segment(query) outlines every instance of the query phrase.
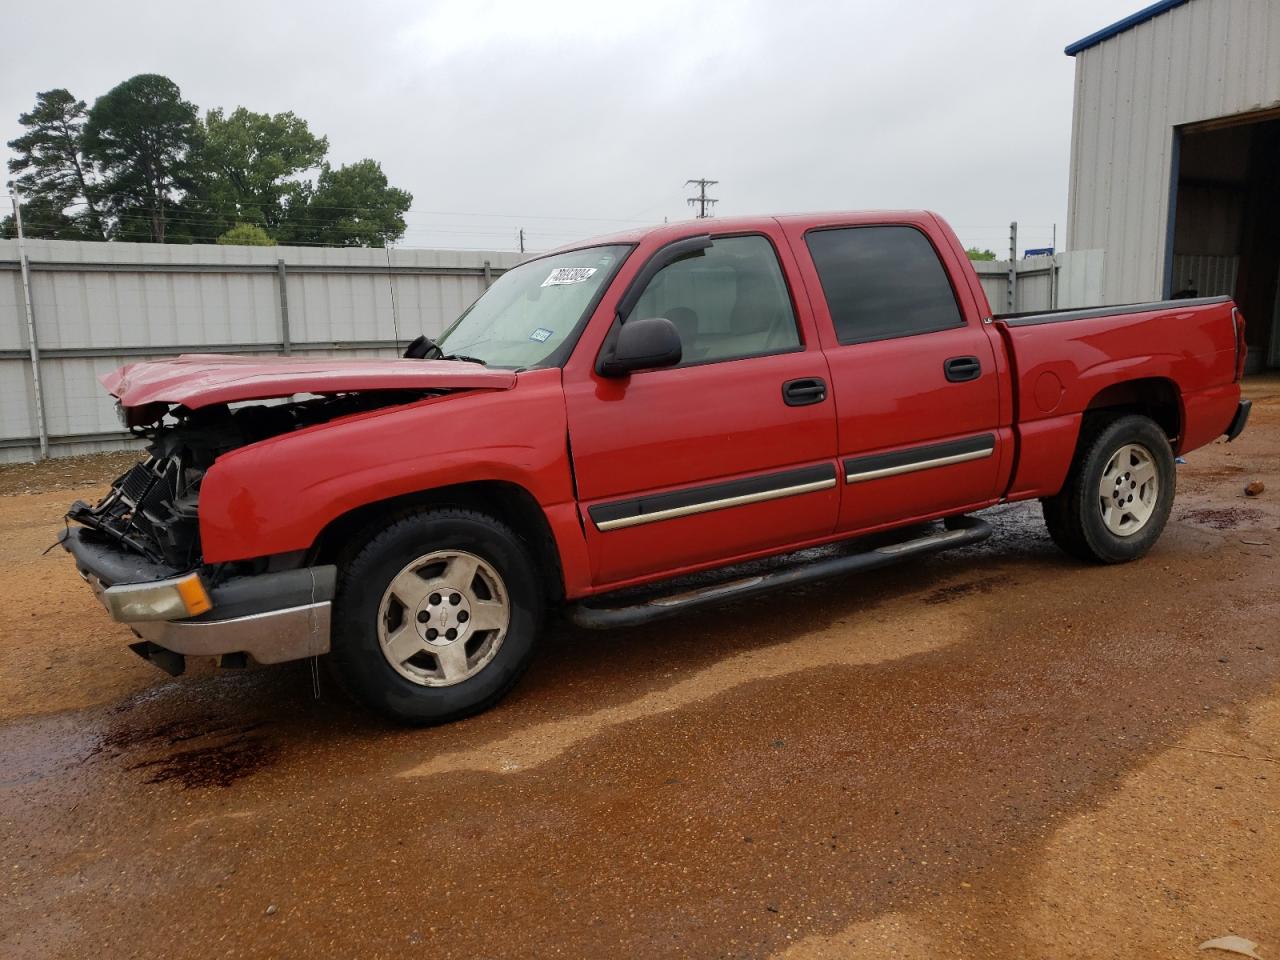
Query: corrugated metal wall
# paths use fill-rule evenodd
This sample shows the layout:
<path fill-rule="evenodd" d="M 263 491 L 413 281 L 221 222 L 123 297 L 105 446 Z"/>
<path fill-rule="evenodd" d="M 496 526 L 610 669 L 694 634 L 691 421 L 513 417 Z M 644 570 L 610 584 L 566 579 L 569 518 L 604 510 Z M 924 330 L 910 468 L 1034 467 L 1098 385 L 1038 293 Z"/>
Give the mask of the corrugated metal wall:
<path fill-rule="evenodd" d="M 1239 261 L 1238 256 L 1192 255 L 1175 255 L 1173 263 L 1173 280 L 1174 292 L 1186 290 L 1196 291 L 1197 296 L 1234 295 Z"/>
<path fill-rule="evenodd" d="M 1107 303 L 1155 299 L 1163 294 L 1174 126 L 1280 106 L 1280 0 L 1193 0 L 1077 54 L 1072 140 L 1067 242 L 1071 249 L 1104 249 L 1108 258 L 1103 297 Z"/>
<path fill-rule="evenodd" d="M 484 290 L 486 279 L 519 262 L 520 254 L 451 251 L 161 245 L 30 240 L 26 243 L 47 426 L 53 455 L 94 452 L 123 446 L 113 405 L 96 380 L 123 363 L 184 352 L 281 352 L 285 347 L 281 286 L 285 287 L 290 347 L 297 354 L 395 355 L 396 347 L 421 333 L 438 334 Z M 16 241 L 0 241 L 0 462 L 33 458 L 38 427 Z"/>

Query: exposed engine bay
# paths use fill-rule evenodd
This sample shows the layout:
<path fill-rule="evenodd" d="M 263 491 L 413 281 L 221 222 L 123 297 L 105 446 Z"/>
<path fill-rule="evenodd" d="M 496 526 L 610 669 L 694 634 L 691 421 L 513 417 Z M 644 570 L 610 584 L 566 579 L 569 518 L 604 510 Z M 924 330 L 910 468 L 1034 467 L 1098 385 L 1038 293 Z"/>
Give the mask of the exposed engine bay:
<path fill-rule="evenodd" d="M 183 571 L 199 566 L 201 555 L 197 509 L 201 484 L 206 472 L 220 456 L 241 447 L 310 426 L 377 409 L 409 403 L 437 395 L 440 391 L 372 391 L 312 398 L 288 403 L 219 404 L 192 410 L 180 406 L 153 411 L 157 421 L 146 427 L 133 427 L 134 434 L 148 438 L 147 457 L 113 482 L 109 493 L 94 506 L 76 500 L 67 517 L 152 560 Z"/>

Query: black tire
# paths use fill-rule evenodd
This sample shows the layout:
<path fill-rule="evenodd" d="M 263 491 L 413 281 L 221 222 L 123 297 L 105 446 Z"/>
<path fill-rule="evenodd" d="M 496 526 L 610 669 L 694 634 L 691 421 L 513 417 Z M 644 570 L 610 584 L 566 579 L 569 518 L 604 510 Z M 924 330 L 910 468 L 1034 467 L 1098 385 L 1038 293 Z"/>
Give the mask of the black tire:
<path fill-rule="evenodd" d="M 1176 485 L 1174 455 L 1164 432 L 1155 422 L 1144 416 L 1129 414 L 1089 423 L 1079 446 L 1077 458 L 1060 493 L 1042 501 L 1044 519 L 1051 538 L 1065 553 L 1087 562 L 1109 564 L 1123 563 L 1137 559 L 1148 553 L 1163 531 L 1171 511 Z M 1127 535 L 1119 535 L 1107 527 L 1100 507 L 1099 486 L 1107 466 L 1115 454 L 1128 444 L 1139 444 L 1151 454 L 1158 480 L 1154 509 L 1139 530 Z"/>
<path fill-rule="evenodd" d="M 435 724 L 460 719 L 488 708 L 507 694 L 527 668 L 544 619 L 544 594 L 529 551 L 519 537 L 504 523 L 481 512 L 459 508 L 437 508 L 402 515 L 376 534 L 341 568 L 334 607 L 331 668 L 341 685 L 364 706 L 398 721 L 413 724 Z M 425 686 L 403 676 L 384 654 L 379 635 L 379 619 L 384 597 L 393 579 L 417 558 L 442 550 L 460 550 L 484 560 L 497 574 L 505 591 L 510 620 L 492 658 L 473 675 L 450 686 Z"/>

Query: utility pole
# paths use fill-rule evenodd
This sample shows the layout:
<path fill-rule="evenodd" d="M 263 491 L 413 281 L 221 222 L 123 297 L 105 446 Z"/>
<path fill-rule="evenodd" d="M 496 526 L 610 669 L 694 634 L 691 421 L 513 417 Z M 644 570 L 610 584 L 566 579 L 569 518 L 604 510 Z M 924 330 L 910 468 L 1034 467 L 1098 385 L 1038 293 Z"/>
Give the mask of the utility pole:
<path fill-rule="evenodd" d="M 718 200 L 707 196 L 707 189 L 718 184 L 718 181 L 701 178 L 686 181 L 686 186 L 695 185 L 698 189 L 698 197 L 687 197 L 687 203 L 692 207 L 698 207 L 697 218 L 701 219 L 711 217 L 710 208 L 714 207 Z"/>
<path fill-rule="evenodd" d="M 1010 225 L 1010 249 L 1007 278 L 1007 313 L 1016 313 L 1017 259 L 1017 222 L 1013 221 Z"/>
<path fill-rule="evenodd" d="M 40 371 L 40 357 L 32 306 L 29 272 L 29 261 L 26 251 L 20 200 L 15 187 L 9 186 L 16 191 L 10 196 L 15 223 L 29 347 L 36 418 L 39 438 L 40 459 L 48 459 L 49 442 Z"/>
<path fill-rule="evenodd" d="M 523 228 L 519 228 L 518 234 L 519 252 L 523 254 L 525 251 L 524 232 Z"/>
<path fill-rule="evenodd" d="M 1053 252 L 1051 258 L 1049 274 L 1050 282 L 1050 309 L 1057 309 L 1058 305 L 1058 281 L 1059 263 L 1057 246 L 1056 241 L 1056 222 L 1053 226 L 1052 241 L 1052 248 Z"/>

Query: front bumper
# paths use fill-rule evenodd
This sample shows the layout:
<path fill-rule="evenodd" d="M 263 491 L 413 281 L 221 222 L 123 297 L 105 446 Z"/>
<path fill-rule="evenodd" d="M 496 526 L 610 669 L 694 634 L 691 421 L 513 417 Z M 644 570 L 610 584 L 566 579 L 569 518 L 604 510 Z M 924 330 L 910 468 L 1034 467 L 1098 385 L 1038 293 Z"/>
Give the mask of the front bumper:
<path fill-rule="evenodd" d="M 60 537 L 61 546 L 74 558 L 78 571 L 114 618 L 130 627 L 142 642 L 131 646 L 140 655 L 176 675 L 182 671 L 186 656 L 227 657 L 246 655 L 259 663 L 270 664 L 324 654 L 330 650 L 330 616 L 336 581 L 336 566 L 326 565 L 233 578 L 207 590 L 211 608 L 197 616 L 174 619 L 126 619 L 117 612 L 126 607 L 120 599 L 144 584 L 155 588 L 180 579 L 181 573 L 125 550 L 89 529 L 69 528 Z"/>
<path fill-rule="evenodd" d="M 1228 442 L 1234 440 L 1245 429 L 1251 410 L 1251 400 L 1243 399 L 1239 401 L 1237 411 L 1225 433 Z"/>

